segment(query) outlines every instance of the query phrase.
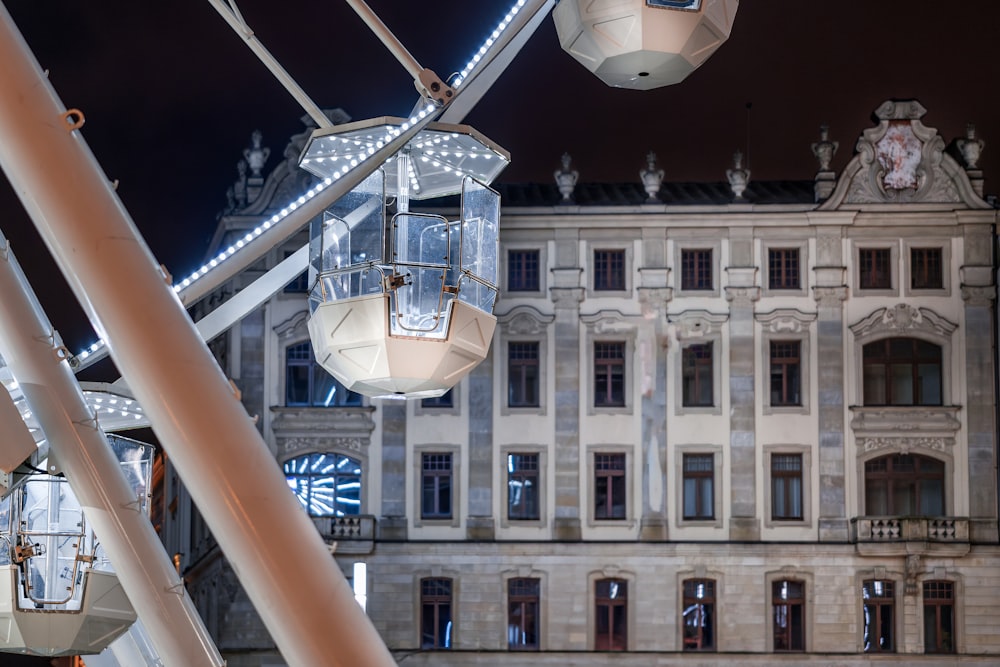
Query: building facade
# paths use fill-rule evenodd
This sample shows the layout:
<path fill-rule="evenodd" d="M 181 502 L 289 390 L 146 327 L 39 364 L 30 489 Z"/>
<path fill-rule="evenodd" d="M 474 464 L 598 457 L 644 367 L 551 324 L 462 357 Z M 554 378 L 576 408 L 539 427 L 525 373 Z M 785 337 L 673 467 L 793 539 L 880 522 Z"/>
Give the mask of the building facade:
<path fill-rule="evenodd" d="M 1000 657 L 1000 542 L 998 538 L 995 206 L 984 198 L 975 131 L 950 145 L 921 119 L 926 111 L 915 101 L 883 103 L 840 174 L 830 168 L 837 145 L 824 133 L 812 147 L 820 167 L 812 181 L 754 182 L 737 156 L 723 183 L 667 183 L 651 155 L 636 184 L 579 184 L 568 155 L 551 185 L 500 185 L 502 276 L 490 357 L 441 400 L 376 402 L 347 392 L 315 364 L 308 338 L 307 278 L 298 279 L 211 344 L 286 474 L 400 665 L 433 665 L 708 665 L 735 659 L 745 664 L 863 664 L 875 654 L 912 665 L 996 664 Z M 212 634 L 233 667 L 285 665 L 167 460 L 162 468 L 156 521 Z M 305 133 L 292 138 L 282 160 L 265 176 L 259 136 L 249 150 L 213 244 L 240 237 L 310 184 L 295 164 Z M 278 249 L 198 308 L 207 311 L 307 242 L 303 236 Z"/>

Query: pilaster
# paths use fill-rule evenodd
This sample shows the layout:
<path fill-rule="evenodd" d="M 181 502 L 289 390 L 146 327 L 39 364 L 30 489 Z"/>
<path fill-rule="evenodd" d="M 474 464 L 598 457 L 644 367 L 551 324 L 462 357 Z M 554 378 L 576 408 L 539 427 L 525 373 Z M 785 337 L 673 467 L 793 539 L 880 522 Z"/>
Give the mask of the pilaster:
<path fill-rule="evenodd" d="M 760 539 L 760 522 L 756 512 L 756 467 L 754 304 L 759 299 L 760 289 L 757 285 L 757 268 L 753 264 L 753 241 L 751 229 L 733 229 L 730 238 L 730 257 L 732 265 L 727 268 L 728 284 L 725 289 L 725 295 L 730 304 L 729 324 L 730 458 L 730 540 L 755 541 Z"/>
<path fill-rule="evenodd" d="M 493 346 L 485 360 L 470 372 L 467 383 L 468 392 L 469 429 L 468 433 L 469 461 L 468 486 L 469 490 L 468 511 L 466 530 L 468 540 L 491 540 L 495 538 L 495 524 L 492 505 L 494 472 L 493 441 L 493 389 L 492 372 Z"/>
<path fill-rule="evenodd" d="M 818 389 L 816 404 L 818 413 L 819 523 L 819 541 L 846 542 L 850 536 L 846 512 L 845 467 L 845 421 L 844 316 L 843 311 L 848 292 L 845 282 L 845 270 L 843 252 L 843 229 L 838 227 L 824 227 L 817 230 L 814 298 L 817 303 L 817 361 Z"/>
<path fill-rule="evenodd" d="M 964 379 L 966 383 L 967 399 L 965 410 L 967 424 L 969 509 L 971 538 L 973 542 L 998 542 L 997 521 L 996 434 L 995 411 L 994 344 L 997 334 L 993 315 L 996 299 L 996 288 L 993 282 L 990 250 L 993 240 L 987 225 L 966 225 L 964 229 L 966 265 L 961 268 L 961 295 L 964 303 L 965 341 L 966 353 Z"/>
<path fill-rule="evenodd" d="M 379 409 L 382 419 L 382 452 L 381 467 L 382 516 L 377 520 L 377 535 L 379 540 L 403 540 L 407 539 L 406 494 L 406 403 L 401 401 L 384 401 Z"/>
<path fill-rule="evenodd" d="M 638 299 L 647 318 L 639 328 L 638 339 L 640 366 L 643 370 L 641 391 L 642 501 L 639 539 L 646 541 L 665 541 L 668 537 L 666 470 L 667 453 L 666 408 L 666 308 L 672 297 L 672 290 L 666 286 L 669 269 L 657 270 L 640 269 L 644 286 L 638 288 Z"/>

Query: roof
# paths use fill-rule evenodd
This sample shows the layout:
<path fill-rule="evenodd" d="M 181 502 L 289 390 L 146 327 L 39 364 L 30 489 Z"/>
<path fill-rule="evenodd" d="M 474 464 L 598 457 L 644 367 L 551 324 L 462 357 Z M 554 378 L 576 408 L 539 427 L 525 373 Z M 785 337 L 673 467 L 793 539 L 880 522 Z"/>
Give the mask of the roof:
<path fill-rule="evenodd" d="M 735 202 L 730 184 L 723 182 L 663 182 L 655 202 L 650 201 L 640 183 L 621 183 L 580 183 L 575 187 L 570 204 L 578 206 L 634 206 L 652 203 L 671 205 L 725 205 Z M 790 181 L 751 181 L 744 193 L 743 201 L 756 204 L 815 204 L 815 182 L 811 180 Z M 524 183 L 497 183 L 492 186 L 500 193 L 504 208 L 542 206 L 555 206 L 564 201 L 555 184 Z"/>

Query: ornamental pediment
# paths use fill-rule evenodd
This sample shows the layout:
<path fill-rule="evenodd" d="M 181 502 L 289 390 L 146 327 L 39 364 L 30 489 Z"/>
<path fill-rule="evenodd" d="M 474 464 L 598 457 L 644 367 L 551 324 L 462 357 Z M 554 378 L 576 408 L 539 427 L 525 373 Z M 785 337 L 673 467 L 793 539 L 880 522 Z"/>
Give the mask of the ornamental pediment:
<path fill-rule="evenodd" d="M 956 434 L 961 425 L 957 415 L 961 407 L 953 406 L 851 406 L 853 417 L 850 424 L 854 433 L 858 457 L 881 450 L 886 452 L 907 454 L 914 451 L 950 453 L 955 444 Z"/>
<path fill-rule="evenodd" d="M 718 314 L 702 310 L 690 310 L 674 315 L 668 315 L 668 322 L 675 327 L 677 338 L 682 340 L 701 337 L 718 333 L 729 318 L 728 314 Z"/>
<path fill-rule="evenodd" d="M 938 339 L 948 339 L 958 326 L 929 308 L 919 308 L 902 302 L 892 307 L 879 309 L 849 327 L 857 339 L 862 340 L 890 336 L 902 336 L 922 333 Z"/>
<path fill-rule="evenodd" d="M 833 192 L 819 210 L 833 210 L 867 204 L 930 203 L 958 204 L 974 209 L 991 208 L 974 190 L 965 169 L 945 151 L 945 142 L 935 128 L 925 126 L 920 120 L 927 110 L 916 100 L 890 101 L 883 103 L 874 113 L 879 125 L 865 130 L 857 142 L 854 156 L 843 171 Z"/>
<path fill-rule="evenodd" d="M 506 335 L 537 335 L 542 334 L 554 319 L 554 315 L 548 315 L 530 306 L 521 305 L 504 314 L 497 314 L 497 320 L 502 332 Z"/>

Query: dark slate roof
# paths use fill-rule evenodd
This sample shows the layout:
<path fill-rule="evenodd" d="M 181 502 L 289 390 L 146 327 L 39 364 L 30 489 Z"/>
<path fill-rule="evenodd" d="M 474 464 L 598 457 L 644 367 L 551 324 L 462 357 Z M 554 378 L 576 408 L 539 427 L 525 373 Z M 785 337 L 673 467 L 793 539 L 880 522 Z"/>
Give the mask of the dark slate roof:
<path fill-rule="evenodd" d="M 690 182 L 670 182 L 662 185 L 656 202 L 649 202 L 644 190 L 639 183 L 579 183 L 574 191 L 571 203 L 578 206 L 634 206 L 651 203 L 671 205 L 724 205 L 733 203 L 733 195 L 729 183 L 719 182 L 704 183 Z M 749 203 L 760 204 L 815 204 L 814 180 L 799 181 L 751 181 L 744 193 L 744 200 Z M 556 184 L 520 183 L 499 183 L 492 186 L 500 193 L 503 207 L 557 206 L 563 201 Z"/>

